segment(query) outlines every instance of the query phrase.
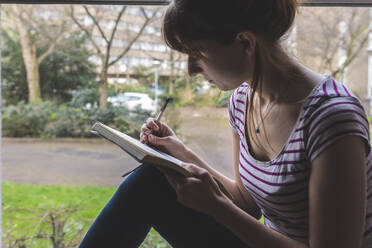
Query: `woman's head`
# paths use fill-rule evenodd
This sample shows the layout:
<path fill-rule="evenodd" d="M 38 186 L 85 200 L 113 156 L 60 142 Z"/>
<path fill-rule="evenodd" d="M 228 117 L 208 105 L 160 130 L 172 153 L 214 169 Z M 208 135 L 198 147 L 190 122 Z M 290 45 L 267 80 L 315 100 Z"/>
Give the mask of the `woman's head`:
<path fill-rule="evenodd" d="M 201 73 L 209 80 L 223 90 L 233 89 L 244 82 L 248 82 L 252 89 L 248 109 L 251 118 L 253 114 L 253 97 L 256 91 L 261 92 L 264 79 L 264 75 L 275 73 L 277 75 L 286 75 L 290 79 L 296 79 L 300 76 L 300 72 L 294 69 L 291 60 L 282 47 L 282 42 L 293 24 L 300 0 L 231 0 L 227 1 L 205 0 L 173 0 L 166 12 L 163 23 L 163 34 L 165 42 L 172 48 L 189 55 L 189 74 Z"/>
<path fill-rule="evenodd" d="M 253 34 L 255 40 L 253 50 L 250 54 L 251 58 L 246 69 L 246 73 L 250 73 L 250 76 L 240 74 L 235 70 L 233 71 L 237 76 L 235 80 L 235 84 L 231 84 L 230 89 L 236 87 L 244 81 L 250 81 L 253 90 L 259 85 L 259 81 L 263 79 L 263 67 L 268 63 L 275 65 L 277 60 L 282 61 L 286 59 L 280 58 L 284 53 L 280 54 L 274 50 L 281 50 L 281 41 L 287 32 L 291 27 L 295 18 L 298 5 L 298 0 L 232 0 L 228 1 L 202 0 L 174 0 L 168 8 L 164 17 L 163 26 L 163 33 L 165 41 L 171 48 L 187 54 L 191 57 L 196 58 L 201 58 L 206 48 L 209 48 L 209 52 L 217 56 L 216 51 L 211 51 L 209 44 L 213 44 L 221 48 L 233 45 L 241 32 L 248 32 Z M 230 64 L 234 63 L 221 56 L 221 59 Z M 227 67 L 222 73 L 231 72 L 231 68 Z M 228 80 L 223 82 L 229 84 Z M 218 82 L 215 82 L 219 88 Z M 223 90 L 228 88 L 222 87 Z M 244 75 L 245 79 L 241 79 Z"/>
<path fill-rule="evenodd" d="M 298 4 L 298 0 L 232 0 L 228 1 L 202 0 L 174 0 L 168 8 L 164 18 L 163 28 L 165 41 L 170 47 L 182 52 L 192 55 L 198 55 L 199 49 L 196 42 L 204 42 L 213 41 L 224 45 L 232 43 L 235 39 L 238 33 L 242 31 L 251 31 L 261 39 L 269 43 L 277 42 L 290 28 L 294 20 Z"/>

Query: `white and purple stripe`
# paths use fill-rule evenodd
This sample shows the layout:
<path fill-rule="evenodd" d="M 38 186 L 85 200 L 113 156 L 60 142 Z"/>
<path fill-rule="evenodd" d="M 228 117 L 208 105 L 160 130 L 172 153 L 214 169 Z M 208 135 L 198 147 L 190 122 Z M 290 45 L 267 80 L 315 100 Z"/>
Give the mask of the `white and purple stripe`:
<path fill-rule="evenodd" d="M 372 244 L 372 154 L 370 150 L 369 131 L 369 124 L 360 101 L 343 85 L 335 81 L 331 76 L 327 76 L 319 85 L 314 88 L 303 105 L 298 122 L 294 126 L 293 131 L 287 142 L 278 156 L 272 160 L 265 162 L 256 160 L 250 153 L 245 135 L 246 103 L 250 90 L 248 83 L 242 84 L 232 95 L 229 102 L 229 121 L 232 128 L 240 137 L 240 157 L 239 170 L 242 182 L 260 208 L 265 220 L 265 225 L 277 231 L 304 243 L 308 243 L 308 188 L 311 169 L 311 162 L 328 146 L 337 139 L 346 135 L 356 135 L 362 137 L 369 152 L 367 160 L 367 212 L 363 248 L 369 247 L 367 244 Z"/>

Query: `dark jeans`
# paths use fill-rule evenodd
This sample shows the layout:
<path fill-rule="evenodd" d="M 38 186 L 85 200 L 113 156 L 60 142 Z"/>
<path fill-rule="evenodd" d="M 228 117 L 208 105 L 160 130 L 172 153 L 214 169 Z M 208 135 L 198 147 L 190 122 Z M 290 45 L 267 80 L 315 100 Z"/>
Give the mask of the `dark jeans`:
<path fill-rule="evenodd" d="M 203 248 L 215 247 L 234 248 L 247 247 L 238 238 L 222 225 L 216 222 L 212 217 L 205 215 L 183 206 L 177 202 L 175 192 L 161 173 L 155 168 L 149 165 L 142 165 L 125 180 L 120 186 L 112 198 L 104 208 L 87 233 L 79 247 L 84 248 L 110 248 L 123 247 L 128 248 L 139 247 L 152 227 L 175 248 Z"/>

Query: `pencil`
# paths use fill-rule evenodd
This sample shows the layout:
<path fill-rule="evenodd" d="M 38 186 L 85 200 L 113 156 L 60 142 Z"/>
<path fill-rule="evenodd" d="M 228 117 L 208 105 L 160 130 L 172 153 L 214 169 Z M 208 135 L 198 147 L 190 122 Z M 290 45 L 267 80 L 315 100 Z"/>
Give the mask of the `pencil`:
<path fill-rule="evenodd" d="M 155 122 L 158 123 L 164 112 L 166 108 L 168 103 L 173 99 L 169 97 L 167 97 L 165 102 L 157 116 Z M 138 168 L 139 168 L 139 166 L 135 168 L 130 171 L 125 173 L 125 174 L 122 175 L 122 177 L 126 177 L 127 176 L 133 172 Z"/>
<path fill-rule="evenodd" d="M 166 108 L 168 103 L 173 99 L 169 97 L 167 97 L 164 104 L 161 109 L 156 118 L 155 122 L 157 123 L 161 120 L 160 119 L 162 116 Z"/>

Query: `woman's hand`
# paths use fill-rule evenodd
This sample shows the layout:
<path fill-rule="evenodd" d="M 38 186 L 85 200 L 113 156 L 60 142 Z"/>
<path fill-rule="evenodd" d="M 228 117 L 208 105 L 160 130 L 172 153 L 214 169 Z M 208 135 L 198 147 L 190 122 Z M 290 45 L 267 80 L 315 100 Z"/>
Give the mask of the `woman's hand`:
<path fill-rule="evenodd" d="M 142 126 L 140 134 L 140 140 L 141 142 L 150 146 L 156 149 L 164 152 L 185 162 L 187 156 L 186 154 L 187 150 L 185 146 L 182 141 L 178 138 L 174 132 L 169 126 L 164 123 L 160 122 L 156 123 L 153 118 L 149 118 L 143 126 Z"/>
<path fill-rule="evenodd" d="M 177 200 L 183 205 L 193 209 L 200 212 L 213 216 L 218 215 L 218 206 L 222 206 L 222 204 L 230 201 L 220 190 L 217 183 L 208 171 L 193 164 L 188 163 L 184 163 L 183 166 L 194 175 L 190 177 L 185 177 L 164 169 L 157 167 L 160 171 L 162 171 L 169 183 L 174 189 L 177 195 Z"/>

